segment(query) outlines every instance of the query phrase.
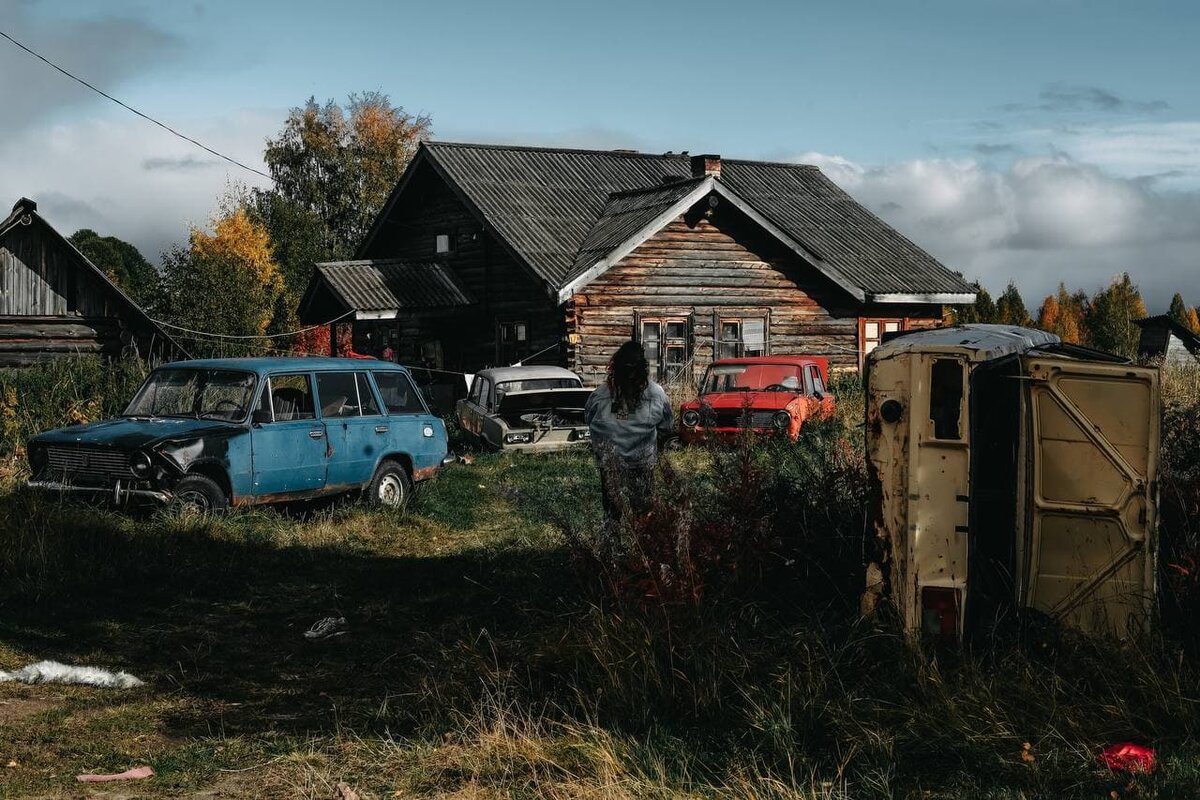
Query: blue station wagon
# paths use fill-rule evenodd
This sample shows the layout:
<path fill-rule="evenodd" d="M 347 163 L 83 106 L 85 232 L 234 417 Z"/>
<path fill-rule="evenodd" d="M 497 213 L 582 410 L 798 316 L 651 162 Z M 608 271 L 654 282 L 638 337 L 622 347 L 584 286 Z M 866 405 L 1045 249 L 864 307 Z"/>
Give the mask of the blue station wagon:
<path fill-rule="evenodd" d="M 118 503 L 142 500 L 212 512 L 231 506 L 288 501 L 360 490 L 371 504 L 394 507 L 406 505 L 415 483 L 432 477 L 449 460 L 445 424 L 430 412 L 405 368 L 390 363 L 350 359 L 297 357 L 193 360 L 167 364 L 153 371 L 120 418 L 48 431 L 29 439 L 27 450 L 35 489 L 109 496 Z"/>

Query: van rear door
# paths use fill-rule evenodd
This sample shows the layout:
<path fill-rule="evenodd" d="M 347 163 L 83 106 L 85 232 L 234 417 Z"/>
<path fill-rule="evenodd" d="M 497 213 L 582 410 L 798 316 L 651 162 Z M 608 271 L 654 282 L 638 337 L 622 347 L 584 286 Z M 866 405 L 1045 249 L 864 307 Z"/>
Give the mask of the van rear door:
<path fill-rule="evenodd" d="M 1124 634 L 1130 623 L 1150 610 L 1155 587 L 1156 519 L 1156 485 L 1159 443 L 1159 387 L 1157 370 L 1126 365 L 1072 361 L 1060 358 L 1027 359 L 1031 432 L 1027 475 L 1029 482 L 1029 538 L 1023 543 L 1025 568 L 1020 590 L 1022 604 L 1059 618 L 1085 630 Z"/>

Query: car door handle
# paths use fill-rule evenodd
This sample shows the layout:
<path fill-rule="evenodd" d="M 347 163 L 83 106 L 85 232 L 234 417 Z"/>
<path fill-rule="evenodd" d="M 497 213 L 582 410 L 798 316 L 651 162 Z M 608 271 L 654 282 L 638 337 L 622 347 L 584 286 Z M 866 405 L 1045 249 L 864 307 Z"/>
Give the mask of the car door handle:
<path fill-rule="evenodd" d="M 308 435 L 313 439 L 320 439 L 324 437 L 324 432 L 319 430 L 310 430 Z"/>
<path fill-rule="evenodd" d="M 377 425 L 374 429 L 376 433 L 381 434 L 389 432 L 389 427 L 386 425 Z"/>

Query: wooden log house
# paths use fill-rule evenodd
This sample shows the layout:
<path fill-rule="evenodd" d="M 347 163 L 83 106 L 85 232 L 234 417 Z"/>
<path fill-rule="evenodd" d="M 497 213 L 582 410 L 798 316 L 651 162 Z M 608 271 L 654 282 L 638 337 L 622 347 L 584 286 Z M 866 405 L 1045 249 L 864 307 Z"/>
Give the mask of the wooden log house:
<path fill-rule="evenodd" d="M 136 354 L 155 361 L 187 356 L 185 352 L 98 268 L 37 213 L 36 203 L 23 197 L 17 202 L 8 218 L 0 222 L 0 367 L 20 367 L 52 360 L 90 355 L 112 358 Z"/>
<path fill-rule="evenodd" d="M 517 361 L 559 364 L 577 370 L 590 384 L 599 382 L 613 350 L 632 336 L 643 343 L 659 381 L 691 381 L 715 358 L 761 354 L 814 354 L 828 357 L 834 367 L 858 369 L 865 354 L 888 332 L 939 325 L 945 305 L 973 302 L 974 288 L 859 204 L 812 166 L 722 159 L 718 156 L 557 149 L 427 142 L 422 145 L 359 249 L 357 265 L 382 269 L 397 261 L 450 273 L 463 291 L 453 308 L 391 308 L 377 341 L 395 342 L 396 360 L 420 358 L 430 366 L 467 372 Z M 314 324 L 355 309 L 353 302 L 302 306 L 302 321 Z M 318 269 L 307 296 L 330 294 L 329 278 Z"/>

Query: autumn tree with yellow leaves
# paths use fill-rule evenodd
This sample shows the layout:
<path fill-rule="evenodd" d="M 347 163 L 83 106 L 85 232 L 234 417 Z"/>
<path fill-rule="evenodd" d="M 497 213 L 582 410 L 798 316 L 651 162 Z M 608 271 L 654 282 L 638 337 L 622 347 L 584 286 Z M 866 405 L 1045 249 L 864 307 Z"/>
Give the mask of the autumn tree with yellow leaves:
<path fill-rule="evenodd" d="M 187 248 L 176 247 L 164 254 L 163 263 L 166 314 L 172 324 L 188 329 L 232 336 L 258 336 L 268 332 L 278 311 L 284 292 L 284 282 L 275 259 L 269 235 L 264 226 L 252 220 L 245 208 L 237 207 L 223 211 L 212 222 L 212 233 L 192 227 Z M 264 340 L 218 340 L 181 334 L 194 354 L 236 355 L 260 352 L 267 348 Z"/>
<path fill-rule="evenodd" d="M 1039 328 L 1058 335 L 1062 341 L 1074 344 L 1083 344 L 1085 336 L 1084 309 L 1087 303 L 1087 295 L 1081 292 L 1071 294 L 1061 282 L 1055 295 L 1047 295 L 1039 311 L 1036 324 Z"/>

